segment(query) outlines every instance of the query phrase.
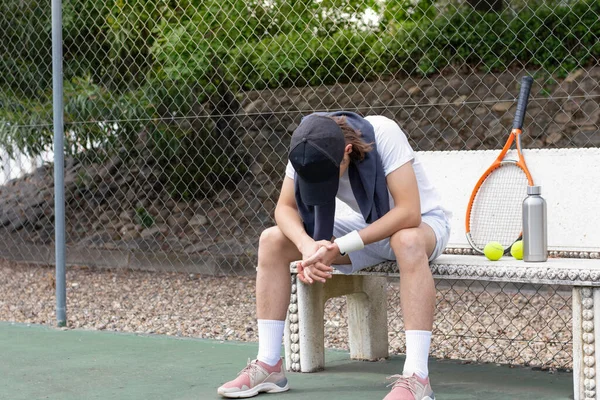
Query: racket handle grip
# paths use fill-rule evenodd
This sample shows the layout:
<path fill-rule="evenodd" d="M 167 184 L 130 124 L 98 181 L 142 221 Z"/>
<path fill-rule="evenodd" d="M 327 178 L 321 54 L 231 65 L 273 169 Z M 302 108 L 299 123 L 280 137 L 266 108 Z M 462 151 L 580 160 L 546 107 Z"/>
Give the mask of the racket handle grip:
<path fill-rule="evenodd" d="M 520 92 L 516 111 L 513 124 L 513 129 L 521 129 L 523 125 L 524 118 L 528 102 L 528 100 L 533 80 L 530 76 L 525 76 L 522 78 Z"/>

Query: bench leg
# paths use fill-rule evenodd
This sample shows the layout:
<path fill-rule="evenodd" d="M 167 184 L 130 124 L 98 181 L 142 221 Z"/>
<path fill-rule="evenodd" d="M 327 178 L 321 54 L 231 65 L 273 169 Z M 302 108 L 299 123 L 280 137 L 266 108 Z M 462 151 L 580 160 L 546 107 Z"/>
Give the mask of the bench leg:
<path fill-rule="evenodd" d="M 284 334 L 285 364 L 287 371 L 300 372 L 300 356 L 299 351 L 300 347 L 299 342 L 299 323 L 297 297 L 297 274 L 291 274 L 291 294 L 290 303 L 285 323 Z"/>
<path fill-rule="evenodd" d="M 351 359 L 375 361 L 389 356 L 387 321 L 387 286 L 385 277 L 363 277 L 362 282 L 361 292 L 347 296 L 349 339 Z"/>
<path fill-rule="evenodd" d="M 299 372 L 316 372 L 324 369 L 324 306 L 326 299 L 324 285 L 319 283 L 311 285 L 306 285 L 297 280 L 297 274 L 292 274 L 292 293 L 288 312 L 287 325 L 290 328 L 285 330 L 286 354 L 286 364 L 288 370 Z"/>
<path fill-rule="evenodd" d="M 574 390 L 574 400 L 588 400 L 597 399 L 597 389 L 600 377 L 600 372 L 598 368 L 600 364 L 600 353 L 595 350 L 595 345 L 600 339 L 600 289 L 588 287 L 573 287 L 573 368 Z"/>
<path fill-rule="evenodd" d="M 296 274 L 292 274 L 292 291 L 284 336 L 286 364 L 287 371 L 306 372 L 316 372 L 324 369 L 324 307 L 327 299 L 348 294 L 349 336 L 351 359 L 375 360 L 388 357 L 386 278 L 380 277 L 335 275 L 325 284 L 316 283 L 312 285 L 305 285 L 298 281 Z"/>

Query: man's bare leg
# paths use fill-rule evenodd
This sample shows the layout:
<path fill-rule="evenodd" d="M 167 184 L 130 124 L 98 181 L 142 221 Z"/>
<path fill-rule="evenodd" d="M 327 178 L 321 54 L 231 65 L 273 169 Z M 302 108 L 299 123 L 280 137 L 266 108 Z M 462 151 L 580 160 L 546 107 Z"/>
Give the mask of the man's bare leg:
<path fill-rule="evenodd" d="M 259 245 L 256 290 L 259 344 L 258 359 L 251 362 L 231 381 L 227 382 L 217 389 L 219 395 L 229 398 L 242 398 L 253 397 L 260 393 L 265 392 L 273 393 L 287 391 L 289 387 L 281 357 L 281 349 L 285 319 L 290 298 L 291 284 L 289 265 L 291 261 L 301 259 L 301 255 L 294 244 L 284 235 L 278 227 L 267 228 L 261 235 Z"/>
<path fill-rule="evenodd" d="M 281 346 L 286 316 L 290 298 L 291 286 L 289 267 L 290 262 L 301 258 L 301 254 L 293 243 L 276 226 L 267 229 L 261 234 L 259 245 L 256 292 L 259 345 L 258 360 L 270 366 L 274 366 L 279 363 L 281 354 Z"/>
<path fill-rule="evenodd" d="M 424 378 L 428 376 L 428 368 L 427 363 L 432 330 L 436 299 L 434 282 L 428 260 L 436 245 L 436 238 L 432 229 L 426 224 L 422 223 L 419 227 L 400 231 L 393 235 L 390 242 L 398 262 L 400 273 L 400 298 L 405 327 L 407 347 L 404 374 L 411 375 L 415 373 Z"/>
<path fill-rule="evenodd" d="M 291 285 L 289 266 L 291 262 L 302 258 L 301 254 L 293 243 L 276 226 L 267 229 L 261 234 L 259 243 L 257 277 L 256 284 L 257 318 L 268 320 L 285 320 L 290 297 Z"/>
<path fill-rule="evenodd" d="M 400 231 L 392 235 L 390 242 L 396 256 L 400 272 L 400 298 L 406 330 L 431 330 L 433 325 L 433 319 L 435 307 L 435 287 L 428 260 L 436 245 L 436 238 L 432 229 L 423 222 L 419 227 Z"/>

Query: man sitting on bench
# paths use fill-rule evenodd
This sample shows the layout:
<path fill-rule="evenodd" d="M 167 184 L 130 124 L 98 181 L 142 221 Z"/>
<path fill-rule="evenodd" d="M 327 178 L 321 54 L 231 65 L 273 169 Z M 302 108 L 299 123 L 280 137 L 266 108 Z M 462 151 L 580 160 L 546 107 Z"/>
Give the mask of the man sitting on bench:
<path fill-rule="evenodd" d="M 388 260 L 397 260 L 400 272 L 400 296 L 406 333 L 406 359 L 402 375 L 393 375 L 393 388 L 384 400 L 421 400 L 434 398 L 428 375 L 428 359 L 435 304 L 435 288 L 428 262 L 442 254 L 450 235 L 449 213 L 440 205 L 440 197 L 428 180 L 405 135 L 395 122 L 383 116 L 362 117 L 352 112 L 314 113 L 304 118 L 292 136 L 286 173 L 275 213 L 276 226 L 266 229 L 261 235 L 259 243 L 256 291 L 259 343 L 258 358 L 250 362 L 235 379 L 220 387 L 217 392 L 224 397 L 242 398 L 254 396 L 261 392 L 281 392 L 289 389 L 280 352 L 291 288 L 289 273 L 289 262 L 301 259 L 298 269 L 298 277 L 304 284 L 323 283 L 331 276 L 333 264 L 340 272 L 349 274 Z M 353 209 L 351 216 L 335 217 L 335 197 Z"/>

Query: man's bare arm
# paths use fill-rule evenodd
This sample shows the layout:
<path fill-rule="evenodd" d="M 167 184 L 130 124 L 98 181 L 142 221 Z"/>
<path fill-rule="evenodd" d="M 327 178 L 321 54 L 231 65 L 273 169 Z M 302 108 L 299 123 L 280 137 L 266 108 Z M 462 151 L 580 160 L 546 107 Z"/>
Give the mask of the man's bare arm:
<path fill-rule="evenodd" d="M 286 176 L 283 182 L 282 187 L 274 215 L 277 225 L 287 238 L 293 242 L 301 252 L 304 243 L 312 242 L 312 238 L 305 231 L 303 223 L 299 215 L 296 203 L 294 191 L 294 181 Z"/>
<path fill-rule="evenodd" d="M 386 214 L 373 223 L 361 230 L 359 233 L 365 245 L 379 241 L 392 235 L 402 229 L 417 227 L 420 225 L 421 221 L 420 199 L 417 181 L 411 162 L 409 162 L 387 175 L 386 179 L 389 190 L 394 200 L 395 206 Z"/>

